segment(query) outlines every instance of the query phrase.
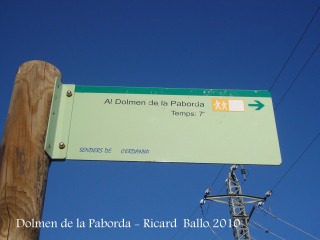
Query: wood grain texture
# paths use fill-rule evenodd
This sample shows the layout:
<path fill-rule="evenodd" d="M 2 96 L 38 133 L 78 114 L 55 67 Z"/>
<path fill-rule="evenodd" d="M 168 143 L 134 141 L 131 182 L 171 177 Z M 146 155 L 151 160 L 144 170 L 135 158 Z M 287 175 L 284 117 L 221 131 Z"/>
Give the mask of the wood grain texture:
<path fill-rule="evenodd" d="M 0 153 L 0 239 L 24 240 L 39 239 L 40 228 L 35 228 L 17 227 L 17 219 L 31 220 L 40 221 L 43 207 L 49 166 L 50 160 L 44 151 L 44 145 L 49 114 L 54 85 L 54 81 L 56 77 L 61 77 L 60 71 L 51 64 L 41 61 L 30 61 L 21 65 L 16 76 L 6 123 Z"/>

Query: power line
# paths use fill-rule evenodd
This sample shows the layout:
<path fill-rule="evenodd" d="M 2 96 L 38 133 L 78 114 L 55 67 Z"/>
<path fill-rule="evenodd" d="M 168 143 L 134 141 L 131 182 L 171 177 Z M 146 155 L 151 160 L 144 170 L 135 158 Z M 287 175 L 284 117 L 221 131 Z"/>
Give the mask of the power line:
<path fill-rule="evenodd" d="M 300 43 L 310 26 L 314 19 L 320 9 L 320 6 L 319 6 L 313 15 L 304 31 L 300 37 L 298 41 L 288 57 L 280 71 L 269 89 L 271 91 L 275 85 L 279 78 L 282 73 L 290 60 L 291 59 L 293 55 Z"/>
<path fill-rule="evenodd" d="M 210 186 L 210 187 L 214 187 L 213 186 L 221 174 L 226 165 L 224 164 L 221 168 L 218 174 L 212 182 Z M 198 207 L 190 214 L 189 219 L 200 209 L 202 210 L 202 214 L 204 215 L 203 209 L 199 207 Z M 177 234 L 178 234 L 180 230 L 181 232 L 182 227 L 180 227 L 174 234 L 170 239 L 174 239 Z M 217 234 L 212 230 L 214 229 L 210 229 L 214 235 L 215 234 Z M 216 235 L 219 239 L 220 239 L 218 235 Z M 188 233 L 187 231 L 186 235 Z M 206 217 L 205 215 L 204 217 Z M 211 192 L 211 189 L 210 190 Z M 208 212 L 208 209 L 207 210 Z"/>
<path fill-rule="evenodd" d="M 255 226 L 256 226 L 264 230 L 265 232 L 270 234 L 282 240 L 287 240 L 285 239 L 282 237 L 281 237 L 278 235 L 272 232 L 266 228 L 264 227 L 260 224 L 259 224 L 256 222 L 252 220 L 250 221 L 253 222 Z M 251 226 L 253 225 L 249 223 Z"/>
<path fill-rule="evenodd" d="M 226 165 L 224 164 L 220 170 L 218 174 L 213 181 L 210 186 L 213 187 L 213 186 L 221 174 L 223 170 Z"/>
<path fill-rule="evenodd" d="M 312 58 L 317 51 L 320 46 L 320 42 L 319 42 L 312 52 L 311 54 L 298 73 L 294 79 L 286 90 L 284 94 L 282 96 L 280 100 L 276 106 L 275 109 L 276 110 L 280 104 L 281 104 L 284 99 L 301 74 L 304 70 L 305 68 L 309 63 Z"/>
<path fill-rule="evenodd" d="M 291 227 L 292 227 L 301 232 L 305 234 L 314 239 L 319 240 L 320 240 L 320 238 L 318 238 L 309 233 L 307 233 L 307 232 L 303 230 L 298 227 L 297 227 L 292 224 L 291 224 L 277 216 L 276 215 L 261 207 L 258 208 L 263 212 L 268 214 L 274 218 L 286 224 Z"/>
<path fill-rule="evenodd" d="M 297 163 L 303 156 L 319 137 L 320 135 L 320 130 L 317 134 L 308 145 L 299 156 L 293 163 L 289 168 L 276 183 L 273 187 L 272 190 L 274 190 L 281 182 L 293 168 Z"/>
<path fill-rule="evenodd" d="M 189 215 L 188 219 L 192 219 L 190 218 L 201 208 L 199 206 L 195 208 L 193 212 Z M 177 229 L 177 231 L 173 234 L 171 238 L 170 237 L 171 240 L 175 238 L 175 237 L 178 233 L 183 227 L 181 225 L 181 227 Z"/>
<path fill-rule="evenodd" d="M 213 229 L 209 224 L 208 227 L 210 231 L 211 231 L 213 235 L 215 235 L 216 238 L 214 239 L 217 239 L 221 240 L 221 238 L 219 236 Z M 181 226 L 170 239 L 174 239 L 175 237 L 178 233 L 183 227 Z M 188 219 L 190 219 L 199 209 L 199 207 L 197 207 L 189 217 Z M 205 215 L 202 210 L 202 215 L 205 221 L 207 221 L 206 215 Z M 182 237 L 183 240 L 185 237 L 189 232 L 190 230 L 190 229 L 188 229 L 189 231 L 186 232 Z"/>
<path fill-rule="evenodd" d="M 221 238 L 219 236 L 213 229 L 209 224 L 208 226 L 210 230 L 217 238 L 215 239 L 220 239 L 221 240 Z M 205 220 L 206 222 L 207 220 L 206 215 L 205 215 L 203 211 L 202 210 L 202 215 Z"/>

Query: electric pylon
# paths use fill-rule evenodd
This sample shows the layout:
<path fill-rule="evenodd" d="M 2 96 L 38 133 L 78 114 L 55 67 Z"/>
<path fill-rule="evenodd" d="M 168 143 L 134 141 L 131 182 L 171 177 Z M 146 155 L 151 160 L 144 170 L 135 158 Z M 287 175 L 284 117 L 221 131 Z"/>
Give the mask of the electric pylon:
<path fill-rule="evenodd" d="M 237 170 L 237 165 L 233 165 L 230 169 L 230 171 L 226 180 L 227 190 L 227 194 L 221 195 L 209 195 L 211 191 L 207 189 L 203 198 L 200 202 L 202 206 L 206 200 L 212 201 L 220 203 L 224 203 L 229 205 L 231 222 L 232 222 L 233 235 L 235 240 L 240 240 L 244 239 L 249 240 L 253 239 L 250 235 L 248 224 L 251 216 L 255 208 L 254 205 L 248 217 L 246 211 L 245 204 L 259 203 L 261 206 L 271 194 L 271 191 L 267 192 L 264 198 L 248 195 L 243 195 L 240 183 L 235 173 L 236 168 Z M 246 181 L 245 170 L 242 165 L 241 172 Z"/>

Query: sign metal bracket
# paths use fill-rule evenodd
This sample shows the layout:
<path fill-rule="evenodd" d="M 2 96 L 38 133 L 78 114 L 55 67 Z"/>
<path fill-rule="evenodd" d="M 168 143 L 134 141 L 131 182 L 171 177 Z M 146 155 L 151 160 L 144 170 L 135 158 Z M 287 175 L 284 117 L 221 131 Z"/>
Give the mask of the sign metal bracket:
<path fill-rule="evenodd" d="M 47 131 L 45 144 L 44 148 L 48 155 L 53 159 L 66 159 L 67 153 L 69 136 L 73 104 L 74 100 L 75 86 L 74 84 L 62 84 L 60 79 L 56 78 L 54 91 L 53 94 L 50 112 Z"/>

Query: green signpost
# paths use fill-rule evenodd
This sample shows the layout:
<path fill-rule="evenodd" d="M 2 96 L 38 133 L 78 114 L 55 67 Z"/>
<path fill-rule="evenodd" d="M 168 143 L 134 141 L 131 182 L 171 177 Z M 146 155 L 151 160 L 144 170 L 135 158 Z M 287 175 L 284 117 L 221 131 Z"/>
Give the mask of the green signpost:
<path fill-rule="evenodd" d="M 63 84 L 57 79 L 51 110 L 45 149 L 50 156 L 55 159 L 130 161 L 196 163 L 246 164 L 265 165 L 281 165 L 281 158 L 272 102 L 270 91 L 224 90 L 200 89 L 137 88 L 131 87 L 107 87 L 77 86 L 69 84 Z"/>

